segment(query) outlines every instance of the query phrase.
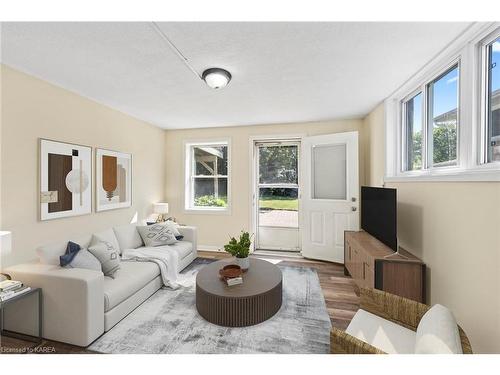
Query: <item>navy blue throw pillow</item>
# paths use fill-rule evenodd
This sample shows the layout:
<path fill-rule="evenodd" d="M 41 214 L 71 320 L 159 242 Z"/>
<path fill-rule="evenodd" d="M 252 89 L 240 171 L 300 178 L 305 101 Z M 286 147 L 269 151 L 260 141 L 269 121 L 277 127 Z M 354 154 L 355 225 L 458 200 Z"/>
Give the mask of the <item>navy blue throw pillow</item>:
<path fill-rule="evenodd" d="M 181 240 L 185 237 L 182 235 L 178 235 L 180 236 L 175 236 L 177 241 L 183 241 Z"/>
<path fill-rule="evenodd" d="M 69 264 L 74 258 L 78 252 L 81 248 L 79 244 L 69 241 L 64 255 L 60 256 L 60 263 L 61 267 L 63 267 Z"/>

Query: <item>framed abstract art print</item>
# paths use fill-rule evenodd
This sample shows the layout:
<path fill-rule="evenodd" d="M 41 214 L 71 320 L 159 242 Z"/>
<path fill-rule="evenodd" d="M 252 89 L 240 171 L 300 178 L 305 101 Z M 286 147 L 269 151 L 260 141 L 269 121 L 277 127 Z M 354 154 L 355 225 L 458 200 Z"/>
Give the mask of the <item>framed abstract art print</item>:
<path fill-rule="evenodd" d="M 96 151 L 96 212 L 113 209 L 130 207 L 132 203 L 132 154 L 108 150 L 98 148 Z"/>
<path fill-rule="evenodd" d="M 39 197 L 40 221 L 88 214 L 92 211 L 92 147 L 43 139 L 39 139 L 40 165 Z"/>

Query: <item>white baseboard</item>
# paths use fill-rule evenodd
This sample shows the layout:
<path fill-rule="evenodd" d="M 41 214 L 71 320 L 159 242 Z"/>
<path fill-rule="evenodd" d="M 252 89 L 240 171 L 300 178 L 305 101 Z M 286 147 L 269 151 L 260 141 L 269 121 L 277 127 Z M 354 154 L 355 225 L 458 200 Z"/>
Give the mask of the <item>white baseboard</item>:
<path fill-rule="evenodd" d="M 205 245 L 198 245 L 198 251 L 205 251 L 222 252 L 223 250 L 223 246 Z"/>

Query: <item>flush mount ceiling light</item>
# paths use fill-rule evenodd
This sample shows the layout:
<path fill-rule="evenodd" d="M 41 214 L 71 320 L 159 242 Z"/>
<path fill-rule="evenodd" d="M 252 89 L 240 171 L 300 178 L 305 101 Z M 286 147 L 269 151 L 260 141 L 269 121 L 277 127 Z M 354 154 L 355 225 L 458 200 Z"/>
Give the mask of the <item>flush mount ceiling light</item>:
<path fill-rule="evenodd" d="M 199 74 L 189 62 L 188 58 L 184 56 L 180 50 L 179 50 L 162 30 L 155 22 L 151 22 L 150 24 L 152 28 L 168 46 L 180 59 L 197 77 L 205 82 L 210 88 L 217 89 L 227 86 L 230 81 L 232 77 L 230 73 L 226 70 L 221 68 L 212 68 L 205 70 L 201 76 Z"/>
<path fill-rule="evenodd" d="M 210 88 L 217 89 L 225 87 L 229 83 L 231 79 L 231 74 L 227 70 L 220 68 L 211 68 L 204 71 L 202 75 L 202 78 Z"/>

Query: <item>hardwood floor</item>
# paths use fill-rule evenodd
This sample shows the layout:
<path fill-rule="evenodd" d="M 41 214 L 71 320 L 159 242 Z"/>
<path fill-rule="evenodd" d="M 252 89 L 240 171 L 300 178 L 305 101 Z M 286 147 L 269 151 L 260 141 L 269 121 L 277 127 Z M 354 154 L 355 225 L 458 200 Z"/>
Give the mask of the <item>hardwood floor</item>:
<path fill-rule="evenodd" d="M 342 329 L 346 328 L 359 306 L 358 290 L 353 280 L 349 277 L 344 275 L 343 266 L 338 264 L 312 260 L 291 256 L 282 257 L 267 254 L 263 255 L 253 255 L 261 258 L 276 259 L 281 260 L 280 265 L 311 267 L 315 269 L 318 275 L 329 315 L 333 326 Z M 63 354 L 94 353 L 84 348 L 48 340 L 43 340 L 42 344 L 36 345 L 27 341 L 1 337 L 0 340 L 0 354 L 5 353 L 54 353 Z M 229 256 L 227 253 L 207 252 L 198 252 L 199 257 L 214 259 L 221 259 Z"/>

